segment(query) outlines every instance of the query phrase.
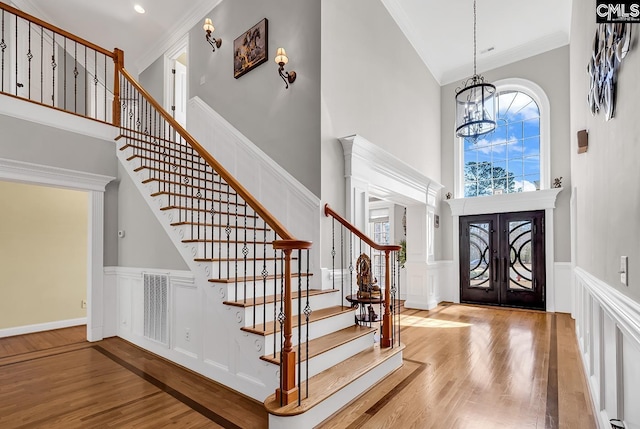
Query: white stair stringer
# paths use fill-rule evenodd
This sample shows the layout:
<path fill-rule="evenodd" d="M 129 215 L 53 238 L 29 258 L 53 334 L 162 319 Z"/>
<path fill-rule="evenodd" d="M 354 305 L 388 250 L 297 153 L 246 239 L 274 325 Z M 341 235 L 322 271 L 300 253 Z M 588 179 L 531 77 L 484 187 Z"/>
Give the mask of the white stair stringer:
<path fill-rule="evenodd" d="M 183 353 L 173 348 L 171 341 L 168 348 L 142 338 L 134 337 L 125 338 L 159 355 L 204 375 L 254 399 L 261 401 L 273 392 L 277 385 L 272 383 L 277 377 L 278 368 L 259 359 L 264 353 L 255 335 L 242 332 L 240 328 L 244 322 L 244 314 L 239 309 L 223 304 L 227 297 L 227 284 L 215 284 L 208 281 L 212 274 L 210 264 L 193 261 L 198 255 L 196 245 L 183 243 L 184 226 L 170 226 L 175 220 L 172 213 L 160 210 L 160 202 L 150 195 L 155 191 L 150 184 L 141 183 L 146 177 L 143 173 L 134 171 L 135 167 L 134 162 L 127 161 L 128 151 L 117 150 L 118 159 L 131 178 L 141 195 L 149 206 L 193 274 L 200 298 L 199 311 L 201 318 L 201 324 L 206 335 L 202 335 L 201 352 L 195 356 Z"/>

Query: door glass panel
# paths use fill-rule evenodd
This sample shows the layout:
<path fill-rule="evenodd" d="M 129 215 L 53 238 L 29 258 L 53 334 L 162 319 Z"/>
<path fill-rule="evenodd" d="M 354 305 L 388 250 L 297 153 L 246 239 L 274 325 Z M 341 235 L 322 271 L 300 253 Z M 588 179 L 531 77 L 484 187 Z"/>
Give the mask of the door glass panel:
<path fill-rule="evenodd" d="M 509 233 L 509 251 L 510 255 L 508 288 L 512 290 L 533 290 L 533 258 L 532 235 L 532 221 L 511 221 L 508 223 Z"/>
<path fill-rule="evenodd" d="M 470 263 L 469 286 L 488 289 L 491 288 L 490 256 L 490 223 L 469 223 L 469 259 Z"/>

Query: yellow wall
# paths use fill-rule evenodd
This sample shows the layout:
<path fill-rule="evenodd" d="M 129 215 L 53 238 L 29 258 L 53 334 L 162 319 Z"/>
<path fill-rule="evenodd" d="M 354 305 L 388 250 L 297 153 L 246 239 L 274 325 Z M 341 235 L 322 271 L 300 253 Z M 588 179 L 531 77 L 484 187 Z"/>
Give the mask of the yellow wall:
<path fill-rule="evenodd" d="M 84 192 L 7 182 L 0 182 L 0 329 L 85 317 L 87 311 L 81 308 L 81 301 L 86 298 L 87 225 L 88 221 L 88 194 Z"/>

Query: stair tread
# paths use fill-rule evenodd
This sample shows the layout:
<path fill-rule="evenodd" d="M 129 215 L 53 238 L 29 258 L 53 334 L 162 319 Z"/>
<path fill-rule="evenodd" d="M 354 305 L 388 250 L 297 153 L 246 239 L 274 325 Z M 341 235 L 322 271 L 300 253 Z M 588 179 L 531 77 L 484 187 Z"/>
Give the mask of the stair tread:
<path fill-rule="evenodd" d="M 203 222 L 191 221 L 184 221 L 178 222 L 171 223 L 171 226 L 189 226 L 191 225 L 201 227 L 214 227 L 225 228 L 227 225 L 219 224 L 215 224 Z M 266 228 L 249 226 L 239 225 L 237 227 L 234 225 L 229 225 L 230 228 L 235 229 L 235 228 L 242 229 L 261 231 L 265 231 L 267 232 L 272 230 L 268 228 Z"/>
<path fill-rule="evenodd" d="M 404 344 L 391 348 L 381 348 L 378 342 L 373 347 L 357 354 L 310 378 L 308 382 L 309 397 L 302 399 L 299 407 L 297 401 L 285 406 L 281 406 L 274 393 L 267 398 L 264 402 L 265 407 L 270 414 L 281 416 L 289 416 L 298 415 L 308 411 L 365 374 L 403 350 Z M 300 388 L 302 393 L 306 392 L 306 382 L 302 382 Z"/>
<path fill-rule="evenodd" d="M 244 282 L 251 281 L 255 279 L 257 280 L 261 280 L 264 278 L 260 275 L 256 275 L 256 277 L 232 277 L 228 279 L 209 279 L 208 281 L 212 283 L 216 283 L 231 284 L 236 282 Z M 271 280 L 277 277 L 273 275 L 268 275 L 265 280 Z M 313 274 L 309 274 L 304 273 L 300 276 L 306 277 L 307 276 L 312 276 Z M 300 274 L 292 274 L 292 278 L 297 278 Z M 277 276 L 278 279 L 282 278 L 282 273 Z"/>
<path fill-rule="evenodd" d="M 159 148 L 176 153 L 182 154 L 188 156 L 201 156 L 193 149 L 189 150 L 190 148 L 171 141 L 159 139 L 165 143 L 165 145 L 159 146 L 152 142 L 150 143 L 146 140 L 139 139 L 128 136 L 122 136 L 128 140 L 137 142 L 143 144 L 141 145 L 128 142 L 119 148 L 120 151 L 124 151 L 128 148 L 136 149 L 137 150 L 161 154 L 162 153 L 155 149 Z M 181 150 L 186 147 L 188 151 Z"/>
<path fill-rule="evenodd" d="M 309 319 L 309 323 L 313 322 L 341 314 L 355 311 L 353 308 L 345 306 L 333 306 L 312 311 Z M 264 327 L 264 324 L 256 324 L 255 327 L 240 327 L 241 330 L 263 336 L 266 336 L 280 331 L 280 324 L 276 321 L 274 327 L 274 322 L 270 321 Z M 297 315 L 292 318 L 292 326 L 297 326 L 299 317 Z"/>
<path fill-rule="evenodd" d="M 340 346 L 361 337 L 376 331 L 376 328 L 363 326 L 354 325 L 348 327 L 309 341 L 308 356 L 309 359 L 313 358 Z M 259 358 L 267 362 L 278 365 L 280 364 L 280 351 L 274 355 L 266 355 Z M 304 345 L 300 349 L 300 356 L 303 361 L 307 359 L 307 351 Z M 294 350 L 298 350 L 297 346 L 294 346 Z"/>
<path fill-rule="evenodd" d="M 223 303 L 227 305 L 238 307 L 248 308 L 257 305 L 261 305 L 267 303 L 272 303 L 280 299 L 281 295 L 277 294 L 278 295 L 268 295 L 265 297 L 250 298 L 250 299 L 238 301 L 224 301 Z M 325 290 L 311 289 L 309 292 L 309 296 L 316 296 L 324 294 L 331 293 L 339 292 L 339 289 L 329 289 Z M 299 293 L 295 290 L 292 294 L 292 298 L 297 298 Z M 303 291 L 301 296 L 307 296 L 306 291 Z"/>

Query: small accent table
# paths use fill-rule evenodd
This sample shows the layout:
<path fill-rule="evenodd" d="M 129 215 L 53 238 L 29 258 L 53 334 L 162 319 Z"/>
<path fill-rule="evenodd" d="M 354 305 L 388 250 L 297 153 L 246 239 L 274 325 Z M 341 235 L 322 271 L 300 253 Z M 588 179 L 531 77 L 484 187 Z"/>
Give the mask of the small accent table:
<path fill-rule="evenodd" d="M 357 294 L 346 296 L 346 300 L 350 302 L 353 308 L 359 308 L 359 314 L 356 314 L 355 319 L 355 323 L 358 325 L 362 325 L 371 327 L 372 322 L 380 322 L 380 317 L 375 311 L 374 304 L 379 304 L 379 311 L 382 312 L 382 307 L 384 303 L 384 299 L 383 296 L 379 297 L 372 297 L 368 298 L 362 297 L 358 297 Z"/>

